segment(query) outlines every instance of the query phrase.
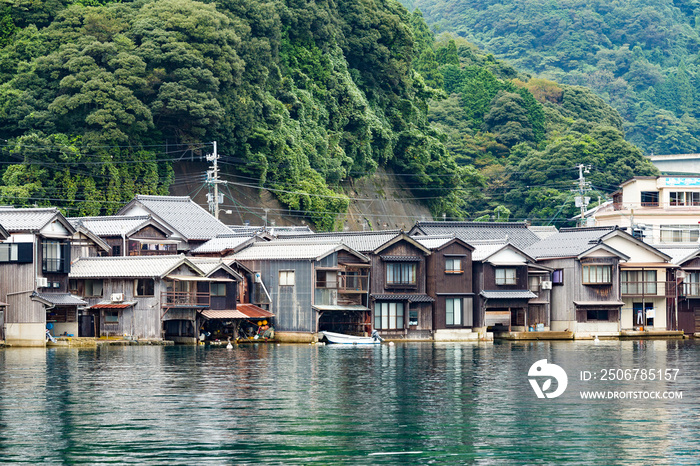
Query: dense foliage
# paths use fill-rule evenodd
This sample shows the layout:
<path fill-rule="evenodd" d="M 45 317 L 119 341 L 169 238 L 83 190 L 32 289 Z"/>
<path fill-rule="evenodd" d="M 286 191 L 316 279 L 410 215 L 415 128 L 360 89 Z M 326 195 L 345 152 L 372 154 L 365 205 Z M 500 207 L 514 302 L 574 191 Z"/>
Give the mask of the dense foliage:
<path fill-rule="evenodd" d="M 137 193 L 167 193 L 173 182 L 172 163 L 189 150 L 201 155 L 211 152 L 210 141 L 217 141 L 225 168 L 274 193 L 289 208 L 303 212 L 321 229 L 333 229 L 337 213 L 346 211 L 349 202 L 340 185 L 349 178 L 369 176 L 381 165 L 403 175 L 416 200 L 427 204 L 436 217 L 467 218 L 493 214 L 497 219 L 549 217 L 553 210 L 568 216 L 569 185 L 578 162 L 613 167 L 592 178 L 606 191 L 629 176 L 654 172 L 635 149 L 622 139 L 620 115 L 584 88 L 561 86 L 551 81 L 530 79 L 462 40 L 437 42 L 420 14 L 411 14 L 395 0 L 360 0 L 353 2 L 297 0 L 225 0 L 200 2 L 191 0 L 143 0 L 115 2 L 108 0 L 15 0 L 0 9 L 0 130 L 3 134 L 0 203 L 19 205 L 60 205 L 72 216 L 112 213 Z"/>
<path fill-rule="evenodd" d="M 522 70 L 562 83 L 589 87 L 619 111 L 624 119 L 627 138 L 647 153 L 663 154 L 700 152 L 700 110 L 693 104 L 700 96 L 700 4 L 695 0 L 642 0 L 638 1 L 572 0 L 530 0 L 526 1 L 500 0 L 401 0 L 411 9 L 419 7 L 428 22 L 441 31 L 450 31 L 478 45 Z"/>
<path fill-rule="evenodd" d="M 657 170 L 644 158 L 639 150 L 624 139 L 622 120 L 617 112 L 586 88 L 563 85 L 544 79 L 537 79 L 518 73 L 515 69 L 484 54 L 464 39 L 447 37 L 436 42 L 424 41 L 423 47 L 431 49 L 423 52 L 415 67 L 431 76 L 440 75 L 428 82 L 444 91 L 444 98 L 430 100 L 430 120 L 447 135 L 446 146 L 460 164 L 475 166 L 487 182 L 487 188 L 468 200 L 468 210 L 473 218 L 501 220 L 505 217 L 511 220 L 530 219 L 537 223 L 556 223 L 560 225 L 577 213 L 574 190 L 579 173 L 577 165 L 591 166 L 587 178 L 593 189 L 586 194 L 596 203 L 598 197 L 616 190 L 620 183 L 634 176 L 657 174 Z M 413 24 L 422 24 L 421 12 L 415 11 Z"/>
<path fill-rule="evenodd" d="M 172 180 L 171 155 L 164 153 L 163 147 L 202 149 L 204 143 L 216 140 L 228 166 L 272 190 L 288 207 L 306 212 L 319 228 L 332 228 L 336 213 L 345 211 L 349 200 L 336 188 L 342 179 L 371 174 L 379 164 L 415 174 L 416 193 L 437 210 L 475 176 L 471 171 L 456 164 L 427 120 L 425 99 L 431 94 L 420 76 L 412 70 L 413 38 L 407 11 L 394 0 L 362 0 L 355 2 L 288 0 L 259 1 L 225 0 L 204 3 L 190 0 L 139 0 L 131 2 L 47 0 L 27 2 L 20 0 L 6 4 L 0 16 L 0 128 L 7 142 L 2 153 L 4 164 L 0 203 L 12 204 L 51 203 L 74 209 L 70 215 L 111 213 L 135 193 L 165 193 Z"/>

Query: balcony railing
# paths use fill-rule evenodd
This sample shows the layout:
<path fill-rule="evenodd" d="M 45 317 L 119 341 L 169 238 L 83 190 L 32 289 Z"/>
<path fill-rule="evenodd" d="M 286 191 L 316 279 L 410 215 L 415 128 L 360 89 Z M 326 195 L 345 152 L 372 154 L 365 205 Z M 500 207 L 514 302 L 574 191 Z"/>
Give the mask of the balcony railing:
<path fill-rule="evenodd" d="M 317 288 L 324 289 L 331 289 L 336 290 L 341 293 L 366 293 L 368 290 L 369 275 L 342 274 L 342 273 L 337 276 L 337 281 L 333 282 L 325 282 L 317 283 Z"/>
<path fill-rule="evenodd" d="M 700 297 L 700 283 L 684 283 L 679 286 L 679 295 L 687 297 Z"/>
<path fill-rule="evenodd" d="M 675 297 L 675 282 L 657 281 L 621 281 L 621 293 L 623 297 L 641 297 L 645 296 L 654 297 Z"/>
<path fill-rule="evenodd" d="M 209 307 L 210 303 L 210 292 L 161 292 L 161 304 L 163 308 L 182 307 Z"/>

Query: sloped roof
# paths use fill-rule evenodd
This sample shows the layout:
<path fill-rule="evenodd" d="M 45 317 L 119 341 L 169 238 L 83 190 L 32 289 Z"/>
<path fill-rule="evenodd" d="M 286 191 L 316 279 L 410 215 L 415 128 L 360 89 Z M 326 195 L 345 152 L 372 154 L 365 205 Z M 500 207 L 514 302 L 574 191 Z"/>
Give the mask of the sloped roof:
<path fill-rule="evenodd" d="M 228 225 L 228 227 L 232 233 L 239 234 L 246 234 L 253 235 L 257 233 L 261 233 L 266 232 L 273 236 L 285 236 L 308 235 L 315 234 L 308 225 L 296 226 L 262 226 L 240 225 Z"/>
<path fill-rule="evenodd" d="M 340 241 L 354 250 L 363 253 L 368 253 L 373 251 L 394 238 L 400 234 L 401 230 L 381 230 L 377 231 L 349 232 L 334 232 L 299 235 L 279 237 L 277 241 L 292 241 L 301 242 L 310 241 L 317 242 Z"/>
<path fill-rule="evenodd" d="M 5 228 L 1 225 L 0 226 L 0 239 L 2 240 L 7 239 L 10 235 Z"/>
<path fill-rule="evenodd" d="M 70 306 L 87 305 L 87 303 L 78 297 L 69 293 L 60 293 L 45 292 L 41 293 L 33 293 L 30 298 L 55 306 Z"/>
<path fill-rule="evenodd" d="M 222 269 L 234 276 L 239 280 L 243 280 L 243 277 L 229 266 L 226 262 L 219 258 L 195 257 L 188 257 L 188 259 L 202 271 L 204 275 L 208 277 L 217 270 Z"/>
<path fill-rule="evenodd" d="M 93 257 L 81 258 L 72 264 L 69 278 L 147 278 L 164 277 L 185 263 L 200 274 L 204 275 L 201 270 L 182 254 L 178 255 L 144 256 L 104 257 Z"/>
<path fill-rule="evenodd" d="M 303 242 L 281 241 L 273 241 L 271 242 L 257 242 L 235 254 L 227 257 L 236 261 L 255 260 L 319 260 L 338 250 L 347 250 L 355 254 L 362 261 L 369 262 L 368 258 L 338 241 L 327 243 Z"/>
<path fill-rule="evenodd" d="M 136 195 L 134 199 L 119 211 L 118 215 L 126 213 L 133 205 L 140 205 L 158 219 L 164 222 L 188 240 L 208 240 L 222 234 L 230 234 L 231 230 L 207 211 L 193 201 L 187 196 L 166 196 Z"/>
<path fill-rule="evenodd" d="M 604 244 L 605 240 L 614 237 L 621 237 L 649 251 L 661 256 L 663 260 L 671 260 L 670 256 L 648 244 L 638 239 L 614 226 L 604 227 L 570 228 L 562 228 L 558 233 L 547 238 L 529 248 L 525 252 L 538 259 L 570 257 L 578 257 L 590 250 L 604 246 L 612 253 L 619 255 L 629 261 L 629 257 L 619 251 Z"/>
<path fill-rule="evenodd" d="M 95 234 L 99 236 L 119 236 L 123 234 L 127 236 L 136 232 L 147 225 L 152 224 L 163 231 L 167 236 L 173 232 L 168 228 L 156 221 L 149 215 L 131 216 L 118 215 L 114 216 L 94 217 L 74 217 L 68 218 L 69 222 L 76 228 L 81 225 Z"/>
<path fill-rule="evenodd" d="M 237 251 L 243 246 L 250 242 L 254 242 L 255 238 L 254 236 L 242 234 L 238 235 L 230 234 L 232 235 L 221 235 L 211 239 L 206 242 L 192 251 L 193 254 L 212 253 L 219 253 L 232 250 Z"/>
<path fill-rule="evenodd" d="M 435 235 L 415 236 L 412 238 L 427 248 L 431 250 L 439 250 L 453 241 L 456 240 L 464 244 L 468 247 L 473 250 L 474 248 L 469 244 L 458 238 L 453 234 L 447 235 Z"/>
<path fill-rule="evenodd" d="M 34 233 L 39 231 L 54 220 L 58 220 L 70 233 L 74 233 L 75 229 L 71 225 L 60 212 L 57 208 L 0 208 L 0 224 L 5 228 L 7 232 L 30 232 Z"/>
<path fill-rule="evenodd" d="M 677 265 L 681 265 L 689 260 L 694 258 L 700 255 L 700 246 L 696 245 L 686 247 L 678 246 L 672 246 L 667 247 L 657 246 L 657 249 L 661 252 L 671 257 L 670 262 Z"/>
<path fill-rule="evenodd" d="M 416 293 L 406 293 L 404 294 L 372 294 L 371 297 L 376 300 L 406 301 L 414 303 L 421 303 L 434 302 L 435 299 L 426 294 Z"/>
<path fill-rule="evenodd" d="M 484 242 L 473 242 L 472 244 L 475 249 L 472 253 L 472 260 L 476 262 L 477 261 L 482 261 L 489 257 L 498 251 L 502 249 L 508 245 L 507 241 L 501 240 L 502 241 Z"/>
<path fill-rule="evenodd" d="M 557 228 L 554 226 L 528 226 L 528 229 L 537 235 L 539 239 L 544 239 L 558 232 Z"/>
<path fill-rule="evenodd" d="M 593 228 L 575 228 L 570 229 L 566 228 L 551 236 L 527 248 L 526 252 L 537 259 L 565 257 L 576 257 L 590 249 L 601 242 L 604 237 L 616 229 L 613 227 L 595 227 Z"/>
<path fill-rule="evenodd" d="M 525 222 L 473 222 L 444 221 L 440 222 L 417 222 L 408 234 L 413 235 L 440 235 L 453 234 L 470 245 L 475 240 L 486 240 L 501 239 L 507 236 L 508 242 L 520 249 L 524 249 L 540 240 L 538 236 L 530 230 Z"/>

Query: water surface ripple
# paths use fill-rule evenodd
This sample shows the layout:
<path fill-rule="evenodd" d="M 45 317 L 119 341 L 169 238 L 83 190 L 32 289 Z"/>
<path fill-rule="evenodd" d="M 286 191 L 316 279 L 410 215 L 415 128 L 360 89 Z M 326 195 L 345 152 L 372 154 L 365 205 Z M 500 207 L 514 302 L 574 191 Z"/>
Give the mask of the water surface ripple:
<path fill-rule="evenodd" d="M 478 344 L 400 344 L 373 348 L 258 344 L 233 349 L 193 347 L 103 347 L 96 349 L 0 349 L 0 463 L 31 464 L 303 464 L 544 464 L 565 462 L 575 464 L 700 464 L 699 343 L 680 341 L 541 342 Z M 570 382 L 565 394 L 555 399 L 538 399 L 528 383 L 527 370 L 535 361 L 545 358 L 565 368 Z M 676 381 L 581 381 L 580 370 L 625 369 L 680 369 Z M 581 400 L 580 390 L 682 390 L 683 400 Z"/>

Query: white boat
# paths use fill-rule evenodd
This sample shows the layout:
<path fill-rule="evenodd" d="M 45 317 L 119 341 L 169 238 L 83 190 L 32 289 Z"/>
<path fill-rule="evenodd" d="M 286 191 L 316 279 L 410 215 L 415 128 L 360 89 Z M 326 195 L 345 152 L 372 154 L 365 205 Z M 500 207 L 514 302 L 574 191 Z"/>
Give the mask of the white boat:
<path fill-rule="evenodd" d="M 358 345 L 373 345 L 380 344 L 383 340 L 376 331 L 373 331 L 371 336 L 366 337 L 362 336 L 357 336 L 344 334 L 325 331 L 320 332 L 325 336 L 329 343 L 335 344 Z"/>

